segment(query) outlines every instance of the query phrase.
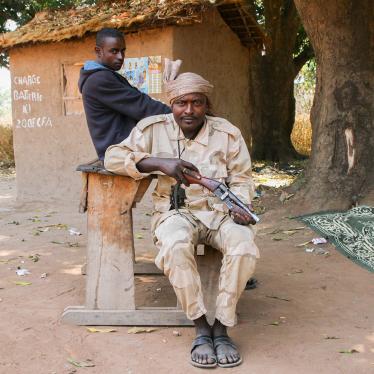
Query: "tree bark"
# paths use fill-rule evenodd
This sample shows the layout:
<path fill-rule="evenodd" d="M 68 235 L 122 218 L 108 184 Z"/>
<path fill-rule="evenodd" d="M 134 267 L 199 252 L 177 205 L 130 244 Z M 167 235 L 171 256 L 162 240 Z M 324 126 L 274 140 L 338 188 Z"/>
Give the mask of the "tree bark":
<path fill-rule="evenodd" d="M 252 141 L 252 155 L 254 159 L 278 161 L 288 161 L 297 157 L 297 153 L 292 144 L 290 139 L 295 117 L 295 102 L 293 90 L 293 84 L 294 76 L 293 71 L 289 69 L 290 63 L 282 66 L 277 62 L 277 58 L 273 56 L 261 56 L 257 55 L 251 58 L 250 77 L 250 118 Z"/>
<path fill-rule="evenodd" d="M 288 161 L 298 156 L 292 144 L 290 139 L 295 117 L 294 80 L 302 65 L 300 59 L 295 63 L 293 57 L 297 34 L 300 27 L 300 21 L 293 0 L 264 0 L 265 29 L 268 38 L 265 54 L 260 51 L 252 50 L 251 53 L 249 87 L 250 95 L 250 120 L 252 143 L 252 156 L 256 159 L 264 159 L 276 161 Z"/>
<path fill-rule="evenodd" d="M 347 0 L 333 1 L 317 0 L 313 1 L 303 0 L 295 0 L 295 4 L 315 52 L 317 64 L 317 73 L 316 92 L 311 113 L 311 120 L 313 132 L 311 157 L 306 173 L 306 182 L 299 195 L 300 200 L 308 211 L 336 209 L 346 209 L 360 202 L 373 203 L 374 161 L 373 86 L 373 17 L 371 0 Z"/>

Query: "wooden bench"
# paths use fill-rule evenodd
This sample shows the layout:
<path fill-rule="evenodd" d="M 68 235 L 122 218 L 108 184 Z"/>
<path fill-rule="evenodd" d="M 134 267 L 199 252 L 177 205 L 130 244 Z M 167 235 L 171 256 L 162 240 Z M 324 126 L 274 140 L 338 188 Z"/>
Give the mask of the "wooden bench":
<path fill-rule="evenodd" d="M 131 178 L 113 174 L 107 171 L 99 164 L 80 165 L 77 170 L 81 171 L 84 183 L 84 192 L 81 200 L 80 211 L 87 211 L 87 272 L 85 306 L 70 306 L 65 309 L 62 316 L 63 321 L 81 325 L 141 325 L 145 326 L 158 325 L 193 325 L 192 321 L 188 320 L 179 306 L 171 307 L 136 307 L 135 302 L 135 274 L 161 274 L 160 270 L 152 263 L 135 262 L 135 257 L 133 231 L 132 210 L 143 196 L 150 184 L 151 178 L 137 181 Z M 198 256 L 197 262 L 201 278 L 205 303 L 208 310 L 208 319 L 214 319 L 215 302 L 218 290 L 218 280 L 221 261 L 221 254 L 206 245 L 203 256 Z"/>

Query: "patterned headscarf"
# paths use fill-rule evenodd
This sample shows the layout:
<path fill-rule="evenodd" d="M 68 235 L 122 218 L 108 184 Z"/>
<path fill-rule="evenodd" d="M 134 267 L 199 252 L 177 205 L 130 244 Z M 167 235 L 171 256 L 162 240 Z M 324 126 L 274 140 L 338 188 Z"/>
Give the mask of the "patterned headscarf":
<path fill-rule="evenodd" d="M 203 94 L 209 98 L 209 96 L 213 88 L 213 85 L 199 75 L 194 73 L 189 72 L 178 75 L 178 71 L 182 62 L 181 60 L 173 61 L 168 60 L 170 59 L 165 59 L 164 82 L 165 89 L 167 97 L 171 105 L 176 99 L 177 99 L 187 94 L 194 93 L 199 93 Z"/>

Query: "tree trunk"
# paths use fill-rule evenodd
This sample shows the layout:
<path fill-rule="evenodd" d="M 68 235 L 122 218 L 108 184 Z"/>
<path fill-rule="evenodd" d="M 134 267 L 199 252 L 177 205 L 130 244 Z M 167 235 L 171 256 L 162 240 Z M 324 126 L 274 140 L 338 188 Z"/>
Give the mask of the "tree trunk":
<path fill-rule="evenodd" d="M 315 52 L 317 63 L 317 73 L 316 92 L 311 114 L 311 120 L 313 132 L 311 159 L 306 173 L 306 183 L 301 191 L 300 198 L 306 210 L 311 211 L 334 209 L 345 209 L 359 202 L 373 203 L 374 161 L 373 88 L 373 49 L 372 0 L 349 0 L 333 1 L 317 0 L 313 1 L 303 0 L 294 0 Z M 370 190 L 372 195 L 368 198 Z"/>
<path fill-rule="evenodd" d="M 276 161 L 288 161 L 298 156 L 292 144 L 290 139 L 295 117 L 294 80 L 302 65 L 294 63 L 293 55 L 298 31 L 300 27 L 300 21 L 294 3 L 289 0 L 264 0 L 264 6 L 265 28 L 268 39 L 265 54 L 256 50 L 251 51 L 249 86 L 250 96 L 250 121 L 252 141 L 252 156 L 256 159 L 264 159 Z"/>
<path fill-rule="evenodd" d="M 292 58 L 288 63 L 281 65 L 275 56 L 262 56 L 257 54 L 251 58 L 250 77 L 250 117 L 252 141 L 252 155 L 254 159 L 278 161 L 288 161 L 297 157 L 298 155 L 291 142 L 290 136 L 292 131 L 295 117 L 294 80 L 294 75 Z"/>

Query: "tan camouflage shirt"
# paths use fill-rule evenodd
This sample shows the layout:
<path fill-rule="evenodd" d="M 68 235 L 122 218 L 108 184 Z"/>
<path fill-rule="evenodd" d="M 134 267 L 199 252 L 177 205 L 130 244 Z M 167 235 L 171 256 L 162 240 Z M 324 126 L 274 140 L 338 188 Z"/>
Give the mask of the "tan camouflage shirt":
<path fill-rule="evenodd" d="M 178 158 L 178 140 L 181 157 L 183 160 L 193 163 L 199 170 L 201 175 L 224 182 L 244 203 L 250 203 L 254 190 L 254 186 L 251 174 L 251 162 L 249 152 L 239 129 L 223 118 L 206 116 L 206 121 L 195 139 L 186 139 L 171 114 L 152 116 L 140 121 L 127 138 L 119 144 L 110 146 L 106 151 L 104 164 L 107 170 L 117 174 L 129 176 L 135 179 L 141 179 L 149 175 L 138 171 L 136 164 L 141 160 L 147 157 Z M 210 229 L 217 229 L 228 210 L 224 204 L 208 190 L 199 185 L 192 185 L 185 188 L 186 193 L 185 208 Z M 156 171 L 158 182 L 153 193 L 153 201 L 156 212 L 166 212 L 170 210 L 170 198 L 171 186 L 176 183 L 175 179 Z"/>

